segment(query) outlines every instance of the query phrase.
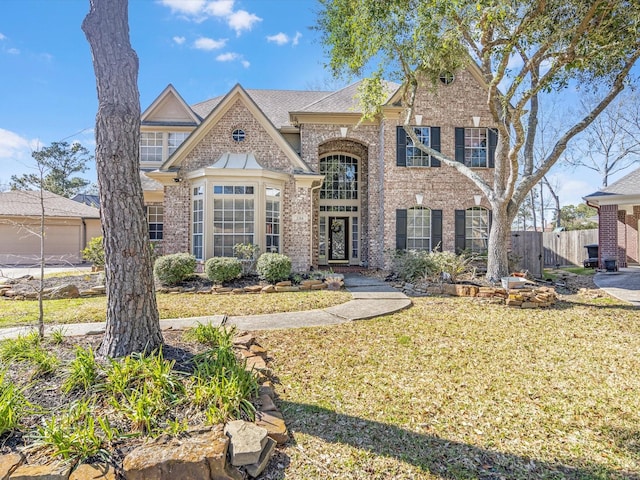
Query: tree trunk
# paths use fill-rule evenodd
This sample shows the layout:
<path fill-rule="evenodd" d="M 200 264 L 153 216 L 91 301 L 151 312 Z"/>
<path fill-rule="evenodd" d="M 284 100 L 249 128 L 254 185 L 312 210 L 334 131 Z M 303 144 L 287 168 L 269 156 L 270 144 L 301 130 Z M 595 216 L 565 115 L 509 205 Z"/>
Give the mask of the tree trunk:
<path fill-rule="evenodd" d="M 509 272 L 508 247 L 510 246 L 511 225 L 516 215 L 510 215 L 506 207 L 500 204 L 492 205 L 493 217 L 488 242 L 488 260 L 486 279 L 491 282 L 499 283 L 502 277 L 507 276 Z"/>
<path fill-rule="evenodd" d="M 139 125 L 140 115 L 139 94 L 137 86 L 138 58 L 130 44 L 128 21 L 128 0 L 90 0 L 90 10 L 83 22 L 82 28 L 91 47 L 98 94 L 98 111 L 96 119 L 96 162 L 105 253 L 105 268 L 107 303 L 107 318 L 105 335 L 99 350 L 100 355 L 116 357 L 154 349 L 163 343 L 156 302 L 147 226 L 144 211 L 142 189 L 139 174 Z"/>

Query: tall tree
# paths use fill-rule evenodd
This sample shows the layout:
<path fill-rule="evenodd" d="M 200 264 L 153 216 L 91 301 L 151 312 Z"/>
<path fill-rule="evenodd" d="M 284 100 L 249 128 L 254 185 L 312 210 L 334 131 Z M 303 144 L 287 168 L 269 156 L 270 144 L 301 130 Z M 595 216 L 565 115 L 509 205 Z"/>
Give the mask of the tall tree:
<path fill-rule="evenodd" d="M 105 254 L 105 269 L 107 300 L 107 322 L 105 335 L 99 350 L 100 354 L 115 357 L 155 348 L 163 344 L 156 301 L 147 226 L 144 211 L 142 189 L 139 174 L 139 132 L 140 109 L 137 83 L 138 58 L 129 41 L 128 0 L 90 0 L 90 10 L 83 22 L 82 27 L 92 50 L 99 105 L 96 120 L 96 161 Z"/>
<path fill-rule="evenodd" d="M 32 152 L 32 156 L 35 160 L 39 168 L 39 173 L 23 174 L 19 176 L 12 175 L 10 185 L 13 190 L 30 190 L 36 185 L 40 188 L 65 197 L 69 198 L 78 193 L 90 184 L 89 180 L 79 177 L 73 177 L 74 173 L 84 173 L 88 168 L 86 164 L 93 158 L 85 147 L 76 142 L 70 145 L 64 142 L 54 142 L 48 147 Z M 46 171 L 44 178 L 40 181 L 40 174 L 42 170 Z"/>
<path fill-rule="evenodd" d="M 567 162 L 572 165 L 584 167 L 599 174 L 602 188 L 608 186 L 610 176 L 634 166 L 640 165 L 640 111 L 640 99 L 637 92 L 629 92 L 620 96 L 604 110 L 602 114 L 586 129 L 567 156 Z M 592 100 L 583 100 L 583 111 L 587 111 L 591 108 Z"/>
<path fill-rule="evenodd" d="M 360 75 L 371 71 L 360 96 L 367 117 L 380 113 L 382 76 L 401 80 L 404 86 L 405 130 L 415 145 L 472 180 L 488 199 L 493 210 L 493 220 L 489 237 L 487 278 L 495 281 L 508 273 L 507 248 L 511 225 L 528 193 L 554 165 L 572 138 L 591 124 L 625 87 L 631 69 L 640 55 L 640 39 L 637 33 L 640 3 L 627 0 L 527 0 L 516 2 L 509 0 L 460 0 L 444 2 L 440 0 L 322 0 L 317 27 L 321 32 L 330 58 L 329 64 L 335 75 Z M 409 126 L 413 113 L 416 89 L 436 84 L 442 72 L 463 68 L 467 59 L 478 63 L 487 86 L 486 100 L 499 134 L 492 181 L 488 182 L 471 169 L 449 157 L 422 144 Z M 536 166 L 534 151 L 540 96 L 568 87 L 575 80 L 584 87 L 598 87 L 602 95 L 589 111 L 577 119 L 567 120 L 564 130 L 546 157 Z"/>

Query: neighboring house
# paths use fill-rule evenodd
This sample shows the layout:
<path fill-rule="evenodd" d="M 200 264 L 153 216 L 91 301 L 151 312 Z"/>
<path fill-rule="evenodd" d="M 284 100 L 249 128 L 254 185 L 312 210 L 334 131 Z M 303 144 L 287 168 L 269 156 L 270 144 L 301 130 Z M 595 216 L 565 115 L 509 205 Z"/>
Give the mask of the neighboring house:
<path fill-rule="evenodd" d="M 99 195 L 95 194 L 80 193 L 75 195 L 71 199 L 77 202 L 83 203 L 83 204 L 94 207 L 98 209 L 100 208 L 100 204 Z"/>
<path fill-rule="evenodd" d="M 47 263 L 82 263 L 81 252 L 91 238 L 102 235 L 98 209 L 46 191 L 44 195 L 45 223 L 45 258 Z M 41 200 L 39 191 L 9 191 L 0 193 L 0 265 L 29 264 L 38 264 L 40 259 Z"/>
<path fill-rule="evenodd" d="M 388 83 L 388 98 L 377 121 L 362 121 L 357 99 L 358 83 L 334 92 L 266 90 L 246 90 L 238 84 L 224 96 L 189 106 L 170 84 L 142 114 L 140 158 L 144 194 L 152 237 L 162 242 L 164 253 L 192 252 L 200 262 L 214 256 L 232 256 L 235 243 L 259 244 L 262 252 L 279 252 L 291 257 L 294 271 L 345 266 L 386 267 L 395 249 L 430 249 L 486 251 L 491 216 L 488 202 L 469 179 L 414 147 L 402 127 L 404 110 L 399 85 Z M 439 86 L 419 89 L 412 123 L 422 142 L 466 164 L 487 179 L 492 178 L 497 137 L 486 102 L 487 91 L 479 70 L 474 65 L 455 76 L 444 75 Z"/>
<path fill-rule="evenodd" d="M 639 168 L 606 187 L 583 198 L 587 204 L 598 209 L 599 263 L 600 268 L 607 268 L 606 262 L 616 261 L 616 267 L 627 267 L 629 263 L 640 263 L 640 239 L 638 233 L 640 218 L 640 170 Z"/>

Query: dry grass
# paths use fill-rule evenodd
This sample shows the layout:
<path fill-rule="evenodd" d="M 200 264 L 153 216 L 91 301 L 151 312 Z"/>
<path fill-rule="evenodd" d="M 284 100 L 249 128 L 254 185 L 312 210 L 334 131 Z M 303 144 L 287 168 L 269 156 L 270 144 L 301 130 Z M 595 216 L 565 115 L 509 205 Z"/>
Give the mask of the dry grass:
<path fill-rule="evenodd" d="M 281 451 L 277 466 L 264 478 L 311 479 L 439 479 L 443 478 L 466 479 L 636 479 L 640 478 L 640 321 L 639 311 L 612 300 L 606 305 L 574 296 L 570 302 L 548 310 L 523 310 L 453 298 L 416 298 L 414 307 L 391 316 L 334 327 L 263 332 L 259 339 L 270 353 L 282 410 L 293 434 L 294 442 Z"/>
<path fill-rule="evenodd" d="M 161 319 L 213 315 L 248 315 L 316 309 L 343 303 L 351 299 L 350 294 L 345 291 L 324 291 L 307 292 L 283 292 L 275 294 L 241 295 L 157 294 L 159 314 Z M 106 297 L 96 297 L 65 300 L 48 300 L 44 301 L 45 322 L 55 324 L 106 321 Z M 36 322 L 38 317 L 38 301 L 17 301 L 0 298 L 0 327 Z"/>

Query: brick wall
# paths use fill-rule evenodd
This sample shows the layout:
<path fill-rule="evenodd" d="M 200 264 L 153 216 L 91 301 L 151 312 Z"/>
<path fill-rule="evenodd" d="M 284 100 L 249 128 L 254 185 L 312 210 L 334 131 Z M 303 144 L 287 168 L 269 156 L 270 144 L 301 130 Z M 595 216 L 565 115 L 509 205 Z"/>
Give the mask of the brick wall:
<path fill-rule="evenodd" d="M 604 268 L 603 260 L 618 258 L 618 218 L 617 214 L 618 210 L 618 205 L 601 205 L 599 211 L 599 246 L 600 266 Z"/>
<path fill-rule="evenodd" d="M 443 250 L 455 250 L 455 210 L 475 207 L 474 195 L 482 194 L 471 181 L 459 173 L 455 168 L 444 165 L 440 167 L 397 167 L 396 162 L 396 126 L 403 124 L 404 114 L 400 113 L 386 119 L 383 124 L 384 165 L 383 180 L 385 189 L 384 202 L 384 242 L 379 247 L 378 255 L 395 250 L 395 219 L 396 209 L 406 209 L 416 206 L 415 194 L 420 193 L 424 195 L 423 206 L 428 208 L 442 210 Z M 441 152 L 451 158 L 455 159 L 455 127 L 474 127 L 472 116 L 480 117 L 480 127 L 490 127 L 494 126 L 490 112 L 486 104 L 486 90 L 477 83 L 470 73 L 465 71 L 459 73 L 453 83 L 449 85 L 440 84 L 435 91 L 424 88 L 418 91 L 414 113 L 423 115 L 422 126 L 439 126 L 441 130 Z M 492 179 L 494 169 L 484 168 L 473 169 L 488 181 Z M 487 200 L 483 197 L 481 207 L 490 208 Z M 388 253 L 385 257 L 387 267 L 390 257 Z"/>
<path fill-rule="evenodd" d="M 182 182 L 175 185 L 165 187 L 164 208 L 163 247 L 163 254 L 190 252 L 190 187 L 188 182 Z"/>

